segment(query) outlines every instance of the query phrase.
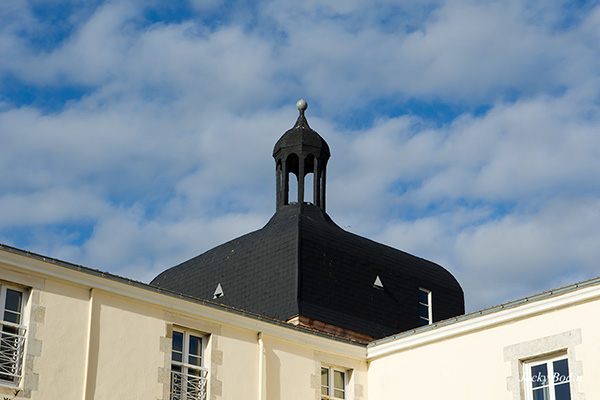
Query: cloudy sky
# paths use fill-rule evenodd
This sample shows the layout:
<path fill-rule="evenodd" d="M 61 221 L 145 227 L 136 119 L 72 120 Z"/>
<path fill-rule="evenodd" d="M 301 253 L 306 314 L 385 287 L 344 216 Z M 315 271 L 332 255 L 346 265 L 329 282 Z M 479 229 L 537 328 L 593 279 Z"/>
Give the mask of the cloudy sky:
<path fill-rule="evenodd" d="M 470 311 L 600 275 L 600 4 L 596 2 L 517 0 L 485 1 L 323 1 L 152 1 L 17 0 L 0 2 L 0 237 L 2 243 L 147 282 L 163 270 L 237 236 L 263 227 L 275 210 L 273 144 L 297 119 L 296 101 L 303 97 L 309 104 L 307 119 L 329 144 L 333 154 L 328 167 L 328 214 L 348 230 L 437 262 L 449 269 L 462 283 Z"/>

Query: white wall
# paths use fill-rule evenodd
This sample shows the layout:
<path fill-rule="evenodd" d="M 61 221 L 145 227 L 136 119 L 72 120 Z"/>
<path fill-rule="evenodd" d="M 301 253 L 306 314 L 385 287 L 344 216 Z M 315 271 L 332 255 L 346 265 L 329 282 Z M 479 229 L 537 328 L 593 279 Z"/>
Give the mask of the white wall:
<path fill-rule="evenodd" d="M 579 382 L 572 382 L 572 400 L 583 399 L 580 393 L 585 393 L 585 399 L 600 399 L 600 323 L 597 318 L 600 313 L 600 302 L 597 288 L 591 290 L 581 302 L 577 302 L 578 291 L 568 294 L 573 300 L 560 302 L 561 296 L 484 316 L 408 336 L 389 342 L 373 346 L 368 351 L 373 355 L 369 364 L 369 398 L 379 400 L 404 398 L 473 400 L 485 398 L 491 400 L 513 400 L 521 398 L 522 384 L 519 380 L 521 361 L 540 355 L 561 351 L 569 356 L 570 373 L 578 376 Z M 532 312 L 523 312 L 529 306 Z"/>

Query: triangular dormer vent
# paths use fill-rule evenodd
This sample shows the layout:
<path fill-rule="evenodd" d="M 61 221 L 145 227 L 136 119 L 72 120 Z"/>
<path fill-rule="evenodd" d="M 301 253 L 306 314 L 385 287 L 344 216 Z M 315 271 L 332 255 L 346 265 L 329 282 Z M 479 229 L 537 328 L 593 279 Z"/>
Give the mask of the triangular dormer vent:
<path fill-rule="evenodd" d="M 383 289 L 384 287 L 381 280 L 379 276 L 377 276 L 374 283 L 373 282 L 373 287 L 379 289 Z"/>
<path fill-rule="evenodd" d="M 222 297 L 224 294 L 224 292 L 220 283 L 217 286 L 213 295 L 213 300 Z"/>

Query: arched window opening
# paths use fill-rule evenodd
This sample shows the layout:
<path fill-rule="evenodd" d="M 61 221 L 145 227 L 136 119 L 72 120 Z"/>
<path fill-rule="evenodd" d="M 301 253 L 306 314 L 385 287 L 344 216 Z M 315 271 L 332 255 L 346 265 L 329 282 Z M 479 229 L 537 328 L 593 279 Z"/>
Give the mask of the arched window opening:
<path fill-rule="evenodd" d="M 284 204 L 287 204 L 298 201 L 298 197 L 299 181 L 298 177 L 299 173 L 299 157 L 295 154 L 290 154 L 287 158 L 286 162 L 288 174 L 287 174 L 286 178 L 288 182 L 288 192 L 287 190 L 288 197 L 288 201 Z"/>
<path fill-rule="evenodd" d="M 277 208 L 284 204 L 285 204 L 286 200 L 284 196 L 284 178 L 282 161 L 278 160 L 276 167 L 276 202 Z"/>
<path fill-rule="evenodd" d="M 307 202 L 314 204 L 314 173 L 310 172 L 311 173 L 306 174 L 305 179 L 305 183 L 304 181 L 305 186 L 304 201 Z"/>
<path fill-rule="evenodd" d="M 298 180 L 296 174 L 290 172 L 288 175 L 289 188 L 288 195 L 288 203 L 285 204 L 287 204 L 296 202 L 298 198 Z"/>
<path fill-rule="evenodd" d="M 310 202 L 313 204 L 317 204 L 316 200 L 314 196 L 314 183 L 316 168 L 316 158 L 312 153 L 306 156 L 304 163 L 304 197 L 303 201 Z"/>
<path fill-rule="evenodd" d="M 325 211 L 326 210 L 326 206 L 325 202 L 326 194 L 325 189 L 326 191 L 326 163 L 320 166 L 320 167 L 318 187 L 319 192 L 318 195 L 319 206 Z"/>
<path fill-rule="evenodd" d="M 314 154 L 291 153 L 285 157 L 277 159 L 276 165 L 277 207 L 297 202 L 313 204 L 324 210 L 325 184 L 325 164 L 319 156 Z"/>

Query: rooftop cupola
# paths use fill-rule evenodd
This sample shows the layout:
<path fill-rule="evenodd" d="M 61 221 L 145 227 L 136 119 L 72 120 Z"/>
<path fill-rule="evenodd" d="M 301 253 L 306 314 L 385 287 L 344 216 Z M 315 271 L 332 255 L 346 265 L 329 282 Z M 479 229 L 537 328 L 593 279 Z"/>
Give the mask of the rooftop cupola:
<path fill-rule="evenodd" d="M 312 187 L 313 198 L 312 203 L 325 211 L 326 185 L 326 168 L 330 153 L 328 145 L 318 133 L 310 128 L 304 114 L 308 106 L 305 100 L 299 100 L 296 105 L 300 113 L 295 125 L 280 138 L 275 145 L 273 152 L 276 164 L 276 189 L 277 193 L 276 204 L 277 210 L 290 203 L 290 174 L 296 175 L 298 203 L 303 203 L 305 199 L 306 179 L 308 174 L 313 174 Z"/>
<path fill-rule="evenodd" d="M 409 330 L 421 325 L 450 318 L 464 313 L 464 297 L 460 285 L 449 272 L 437 264 L 354 234 L 338 227 L 325 211 L 325 172 L 330 153 L 328 145 L 319 134 L 310 128 L 305 118 L 306 102 L 302 100 L 297 103 L 300 114 L 294 126 L 279 139 L 273 151 L 277 175 L 277 210 L 264 227 L 220 245 L 159 274 L 150 285 L 233 307 L 242 312 L 248 312 L 364 342 Z M 296 176 L 298 183 L 298 202 L 289 199 L 289 176 Z M 313 194 L 313 204 L 304 203 L 305 188 L 310 197 L 311 185 Z M 309 183 L 312 176 L 315 186 Z"/>

